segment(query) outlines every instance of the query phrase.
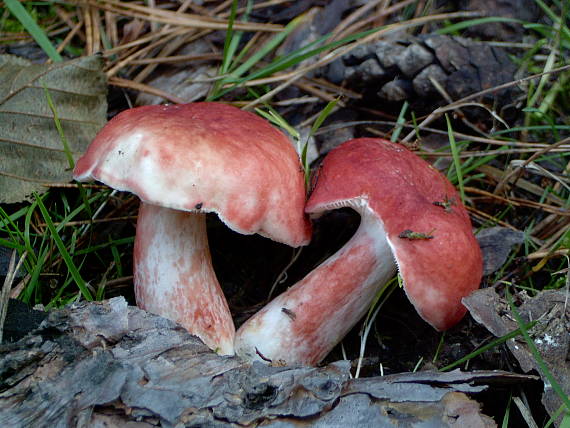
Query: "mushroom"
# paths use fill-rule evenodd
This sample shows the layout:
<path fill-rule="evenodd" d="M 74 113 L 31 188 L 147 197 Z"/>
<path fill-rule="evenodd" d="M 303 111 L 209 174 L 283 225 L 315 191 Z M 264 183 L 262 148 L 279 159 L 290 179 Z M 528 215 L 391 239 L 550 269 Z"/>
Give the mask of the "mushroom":
<path fill-rule="evenodd" d="M 478 288 L 482 274 L 482 259 L 480 249 L 472 232 L 470 220 L 454 187 L 444 176 L 422 159 L 400 145 L 380 139 L 362 138 L 348 141 L 329 152 L 318 172 L 315 187 L 304 210 L 314 216 L 336 208 L 349 207 L 361 214 L 361 222 L 355 234 L 341 249 L 312 271 L 306 277 L 269 303 L 240 327 L 236 335 L 236 353 L 249 360 L 261 359 L 290 364 L 318 364 L 367 311 L 378 289 L 388 281 L 398 267 L 408 297 L 421 317 L 439 331 L 448 329 L 458 322 L 467 311 L 460 300 Z"/>
<path fill-rule="evenodd" d="M 221 354 L 232 355 L 235 329 L 227 303 L 212 267 L 206 231 L 206 213 L 215 212 L 227 226 L 242 234 L 258 234 L 292 246 L 306 245 L 310 238 L 310 224 L 303 210 L 305 199 L 304 179 L 298 156 L 288 138 L 260 117 L 231 106 L 219 103 L 194 103 L 177 105 L 139 107 L 124 111 L 111 120 L 98 134 L 74 169 L 74 178 L 79 181 L 97 180 L 119 190 L 132 192 L 141 198 L 134 249 L 134 281 L 137 306 L 179 323 Z"/>

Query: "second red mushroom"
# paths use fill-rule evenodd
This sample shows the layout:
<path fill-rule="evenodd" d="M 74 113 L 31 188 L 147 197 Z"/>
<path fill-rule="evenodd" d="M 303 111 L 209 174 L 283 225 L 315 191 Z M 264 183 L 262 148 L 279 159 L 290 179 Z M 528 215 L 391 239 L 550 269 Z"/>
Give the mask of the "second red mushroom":
<path fill-rule="evenodd" d="M 327 155 L 318 174 L 318 180 L 306 207 L 306 212 L 313 215 L 344 207 L 352 208 L 361 215 L 361 223 L 356 233 L 344 247 L 248 320 L 238 331 L 236 337 L 236 353 L 250 360 L 264 359 L 292 364 L 315 364 L 322 360 L 367 311 L 377 291 L 390 279 L 397 267 L 404 282 L 404 290 L 420 316 L 438 330 L 445 330 L 457 323 L 467 311 L 460 300 L 479 287 L 482 274 L 481 251 L 473 234 L 469 217 L 454 187 L 444 176 L 422 159 L 400 145 L 379 139 L 363 138 L 345 142 Z"/>

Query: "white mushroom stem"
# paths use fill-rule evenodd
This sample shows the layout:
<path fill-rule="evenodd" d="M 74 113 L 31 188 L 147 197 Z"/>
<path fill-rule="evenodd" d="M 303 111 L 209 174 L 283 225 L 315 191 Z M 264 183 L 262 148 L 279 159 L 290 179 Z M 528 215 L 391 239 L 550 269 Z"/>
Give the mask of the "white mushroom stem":
<path fill-rule="evenodd" d="M 138 219 L 136 237 L 134 247 L 134 271 L 135 293 L 138 306 L 150 312 L 155 313 L 179 323 L 191 333 L 197 336 L 212 349 L 223 355 L 233 355 L 235 329 L 227 303 L 212 267 L 206 229 L 206 215 L 175 210 L 141 202 Z"/>
<path fill-rule="evenodd" d="M 377 291 L 393 276 L 396 266 L 382 223 L 364 200 L 345 203 L 361 213 L 361 223 L 355 235 L 337 252 L 299 282 L 272 301 L 241 326 L 236 335 L 236 354 L 250 360 L 268 360 L 290 364 L 315 364 L 321 361 L 346 334 L 366 313 Z"/>

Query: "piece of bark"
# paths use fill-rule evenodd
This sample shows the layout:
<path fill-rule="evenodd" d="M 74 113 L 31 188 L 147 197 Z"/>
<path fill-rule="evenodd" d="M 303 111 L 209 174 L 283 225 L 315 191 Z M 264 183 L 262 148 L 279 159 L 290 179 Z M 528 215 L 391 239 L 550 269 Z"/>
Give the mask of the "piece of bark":
<path fill-rule="evenodd" d="M 568 360 L 570 345 L 570 310 L 568 290 L 548 290 L 538 293 L 533 299 L 524 292 L 517 295 L 524 301 L 517 310 L 525 323 L 536 320 L 536 324 L 528 332 L 552 376 L 566 394 L 570 396 L 570 367 Z M 507 334 L 519 327 L 506 300 L 500 297 L 493 288 L 479 289 L 462 300 L 475 320 L 485 326 L 490 332 L 499 337 Z M 555 418 L 555 426 L 562 426 L 562 420 L 565 414 L 558 414 L 558 410 L 563 406 L 563 402 L 552 387 L 522 336 L 507 341 L 507 346 L 518 361 L 523 371 L 528 372 L 535 369 L 542 377 L 545 385 L 542 402 L 550 415 Z"/>
<path fill-rule="evenodd" d="M 484 268 L 483 269 L 484 275 L 489 275 L 500 269 L 506 261 L 513 247 L 522 244 L 525 238 L 524 232 L 514 230 L 503 227 L 498 226 L 485 229 L 479 231 L 476 236 L 482 251 Z"/>
<path fill-rule="evenodd" d="M 122 297 L 103 302 L 79 303 L 62 310 L 50 312 L 39 328 L 18 342 L 0 345 L 0 427 L 146 427 L 153 426 L 176 427 L 206 426 L 227 427 L 250 426 L 292 427 L 300 424 L 318 427 L 434 426 L 494 427 L 492 419 L 481 414 L 479 404 L 465 395 L 480 392 L 493 382 L 520 382 L 534 377 L 491 371 L 464 373 L 457 371 L 448 373 L 424 372 L 363 379 L 349 379 L 350 362 L 341 361 L 322 367 L 275 367 L 257 363 L 250 365 L 234 357 L 222 357 L 213 353 L 198 339 L 168 320 L 127 305 Z"/>

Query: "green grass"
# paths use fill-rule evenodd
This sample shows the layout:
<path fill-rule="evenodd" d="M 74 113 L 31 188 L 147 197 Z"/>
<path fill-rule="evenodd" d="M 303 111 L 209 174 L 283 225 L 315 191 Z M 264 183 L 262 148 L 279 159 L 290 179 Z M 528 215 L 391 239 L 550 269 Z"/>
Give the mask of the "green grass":
<path fill-rule="evenodd" d="M 75 264 L 66 246 L 60 236 L 47 209 L 38 195 L 34 195 L 43 218 L 46 223 L 52 238 L 56 245 L 67 267 L 68 271 L 86 300 L 93 300 L 91 293 L 88 289 L 86 284 L 81 275 L 78 268 Z M 70 246 L 73 250 L 76 236 L 74 233 Z"/>
<path fill-rule="evenodd" d="M 522 330 L 519 326 L 519 328 L 505 335 L 493 340 L 487 344 L 480 347 L 474 351 L 468 354 L 454 362 L 439 369 L 441 371 L 447 371 L 452 370 L 460 366 L 485 352 L 495 348 L 500 345 L 511 339 L 515 338 L 522 335 Z M 531 323 L 526 326 L 531 328 L 535 323 Z"/>
<path fill-rule="evenodd" d="M 302 16 L 291 21 L 282 32 L 275 36 L 256 53 L 233 71 L 230 71 L 231 66 L 227 65 L 224 69 L 228 69 L 229 74 L 222 77 L 218 84 L 214 86 L 214 92 L 208 96 L 207 101 L 214 101 L 228 94 L 246 83 L 256 79 L 260 79 L 291 68 L 308 59 L 363 38 L 382 29 L 376 28 L 345 37 L 340 40 L 326 43 L 330 36 L 329 34 L 320 37 L 316 40 L 294 51 L 282 56 L 278 56 L 266 64 L 260 64 L 262 59 L 277 48 L 287 35 L 295 29 L 303 20 Z M 225 48 L 229 49 L 233 44 L 227 41 Z M 246 72 L 251 70 L 256 65 L 260 66 L 243 76 Z M 227 58 L 226 63 L 233 63 L 233 59 Z"/>
<path fill-rule="evenodd" d="M 448 132 L 449 141 L 453 159 L 454 172 L 457 179 L 461 201 L 465 204 L 464 175 L 462 168 L 461 162 L 459 158 L 459 151 L 455 139 L 451 123 L 448 115 L 446 113 L 446 120 Z"/>
<path fill-rule="evenodd" d="M 4 3 L 16 19 L 20 22 L 23 27 L 34 39 L 52 61 L 57 62 L 62 61 L 62 57 L 52 44 L 42 28 L 38 24 L 35 19 L 21 3 L 19 0 L 5 0 Z"/>

